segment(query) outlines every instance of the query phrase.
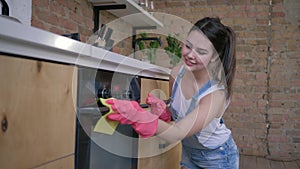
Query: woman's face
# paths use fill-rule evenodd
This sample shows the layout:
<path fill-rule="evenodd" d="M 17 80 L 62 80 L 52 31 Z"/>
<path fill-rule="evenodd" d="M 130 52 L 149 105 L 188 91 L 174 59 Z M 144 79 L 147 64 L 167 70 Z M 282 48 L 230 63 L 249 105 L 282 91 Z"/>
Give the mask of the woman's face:
<path fill-rule="evenodd" d="M 199 31 L 195 30 L 194 30 L 189 33 L 189 34 L 185 43 L 182 48 L 182 59 L 186 67 L 191 71 L 193 71 L 202 70 L 206 68 L 210 61 L 213 57 L 214 53 L 214 48 L 210 41 L 209 40 L 204 34 Z"/>

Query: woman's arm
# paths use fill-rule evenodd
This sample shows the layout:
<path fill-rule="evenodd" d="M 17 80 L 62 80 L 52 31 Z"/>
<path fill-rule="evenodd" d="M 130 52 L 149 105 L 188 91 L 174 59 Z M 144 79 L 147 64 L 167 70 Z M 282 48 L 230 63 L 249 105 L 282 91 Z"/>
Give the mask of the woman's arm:
<path fill-rule="evenodd" d="M 159 120 L 158 124 L 158 128 L 156 134 L 160 137 L 169 142 L 172 143 L 179 141 L 187 137 L 191 136 L 199 131 L 209 124 L 213 119 L 220 116 L 225 110 L 224 111 L 225 105 L 225 101 L 226 99 L 224 91 L 220 90 L 214 92 L 207 95 L 201 99 L 197 107 L 183 119 L 173 125 L 167 123 L 161 120 Z"/>

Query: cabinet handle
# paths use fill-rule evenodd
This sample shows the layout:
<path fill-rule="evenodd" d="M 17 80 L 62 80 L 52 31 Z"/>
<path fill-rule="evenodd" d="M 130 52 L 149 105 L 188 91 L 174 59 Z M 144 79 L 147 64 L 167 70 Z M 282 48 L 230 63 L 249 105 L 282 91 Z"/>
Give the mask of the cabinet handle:
<path fill-rule="evenodd" d="M 2 130 L 3 132 L 7 132 L 6 131 L 8 127 L 8 122 L 6 117 L 5 115 L 1 122 Z"/>

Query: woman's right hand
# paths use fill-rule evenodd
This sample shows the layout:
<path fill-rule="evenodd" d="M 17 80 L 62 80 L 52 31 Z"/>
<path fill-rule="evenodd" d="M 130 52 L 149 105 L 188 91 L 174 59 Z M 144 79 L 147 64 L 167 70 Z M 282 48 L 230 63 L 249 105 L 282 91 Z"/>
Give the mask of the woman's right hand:
<path fill-rule="evenodd" d="M 158 124 L 158 116 L 151 113 L 141 108 L 137 102 L 133 101 L 123 100 L 111 99 L 107 99 L 105 102 L 106 105 L 110 106 L 113 111 L 113 113 L 109 114 L 107 117 L 109 120 L 118 121 L 122 124 L 130 124 L 136 132 L 140 134 L 142 138 L 147 138 L 153 136 L 157 130 Z"/>

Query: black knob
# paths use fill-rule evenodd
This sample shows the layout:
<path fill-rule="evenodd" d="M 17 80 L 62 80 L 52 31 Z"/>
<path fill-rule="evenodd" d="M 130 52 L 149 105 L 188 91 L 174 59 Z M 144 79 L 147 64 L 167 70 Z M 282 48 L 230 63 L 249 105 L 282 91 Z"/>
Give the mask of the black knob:
<path fill-rule="evenodd" d="M 103 88 L 101 92 L 101 98 L 102 98 L 106 99 L 111 97 L 111 93 L 109 89 L 105 88 Z"/>
<path fill-rule="evenodd" d="M 126 90 L 125 92 L 124 90 L 123 97 L 127 99 L 132 99 L 132 91 L 128 90 Z"/>

